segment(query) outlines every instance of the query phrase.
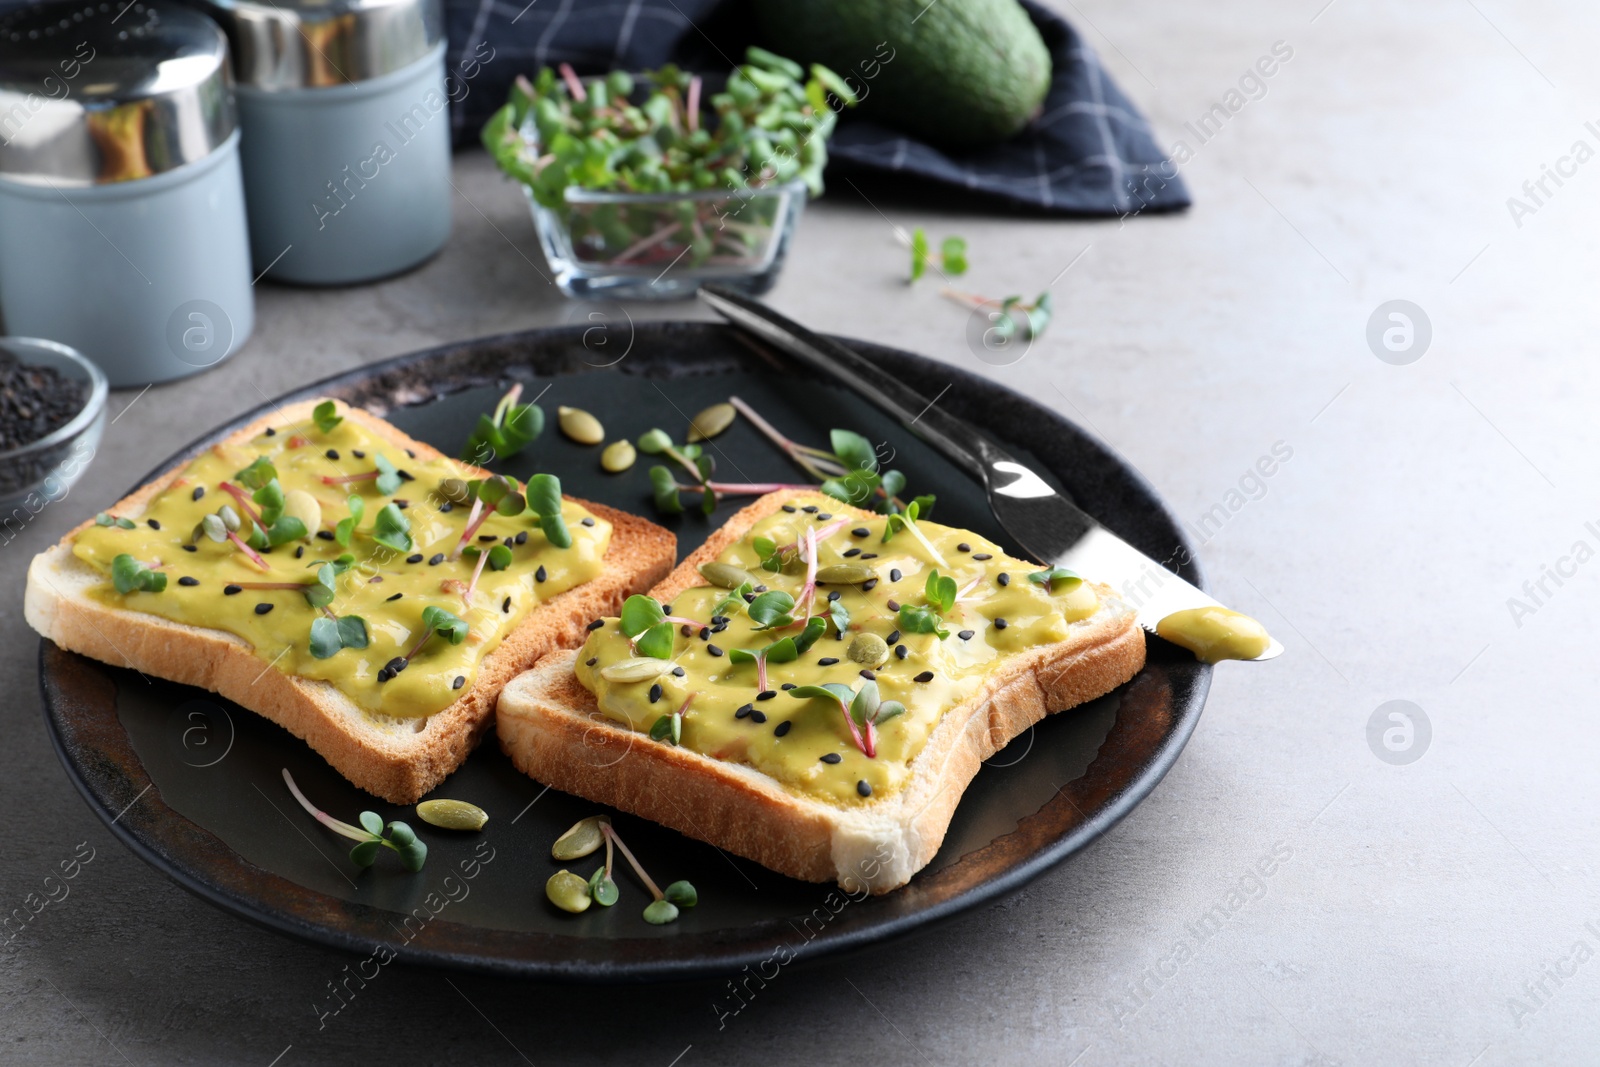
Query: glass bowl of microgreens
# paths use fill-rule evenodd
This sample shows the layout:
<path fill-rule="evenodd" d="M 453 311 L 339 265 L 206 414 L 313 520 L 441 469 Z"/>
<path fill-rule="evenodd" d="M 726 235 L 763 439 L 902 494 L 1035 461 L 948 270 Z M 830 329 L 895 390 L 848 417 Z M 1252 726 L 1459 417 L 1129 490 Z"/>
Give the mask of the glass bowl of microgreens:
<path fill-rule="evenodd" d="M 691 297 L 702 283 L 713 282 L 756 295 L 773 286 L 807 197 L 821 193 L 827 142 L 841 109 L 857 101 L 842 79 L 820 64 L 809 68 L 755 47 L 719 92 L 708 91 L 700 77 L 670 66 L 636 75 L 621 71 L 582 79 L 567 65 L 543 69 L 532 81 L 519 76 L 506 103 L 485 126 L 482 139 L 503 172 L 523 184 L 543 250 L 563 293 L 576 298 L 677 299 Z"/>

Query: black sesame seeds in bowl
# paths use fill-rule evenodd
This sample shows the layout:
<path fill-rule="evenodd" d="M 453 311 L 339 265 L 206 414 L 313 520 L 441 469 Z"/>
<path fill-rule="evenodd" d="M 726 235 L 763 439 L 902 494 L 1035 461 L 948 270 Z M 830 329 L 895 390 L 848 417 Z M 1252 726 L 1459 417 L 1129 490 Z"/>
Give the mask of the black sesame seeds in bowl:
<path fill-rule="evenodd" d="M 104 428 L 108 383 L 99 369 L 74 349 L 45 339 L 0 338 L 0 520 L 8 530 L 25 523 L 48 503 L 62 498 L 92 460 Z"/>

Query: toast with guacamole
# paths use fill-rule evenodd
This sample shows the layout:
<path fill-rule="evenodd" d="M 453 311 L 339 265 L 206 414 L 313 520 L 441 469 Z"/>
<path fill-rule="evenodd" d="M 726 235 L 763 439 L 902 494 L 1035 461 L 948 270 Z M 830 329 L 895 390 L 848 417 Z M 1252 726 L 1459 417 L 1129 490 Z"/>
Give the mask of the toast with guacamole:
<path fill-rule="evenodd" d="M 304 740 L 356 786 L 394 803 L 414 803 L 459 766 L 488 728 L 500 689 L 548 653 L 583 642 L 589 619 L 618 611 L 628 596 L 661 581 L 675 561 L 675 537 L 646 520 L 563 495 L 557 477 L 539 473 L 524 483 L 445 456 L 370 413 L 329 400 L 309 400 L 264 416 L 152 481 L 71 532 L 31 562 L 25 596 L 25 619 L 57 645 L 104 662 L 212 691 L 277 723 Z"/>
<path fill-rule="evenodd" d="M 784 491 L 766 495 L 737 514 L 647 595 L 631 596 L 617 614 L 594 617 L 582 648 L 553 653 L 503 688 L 497 712 L 498 739 L 517 767 L 544 784 L 657 821 L 794 878 L 879 893 L 904 885 L 938 851 L 958 802 L 983 761 L 1044 716 L 1099 697 L 1130 679 L 1145 663 L 1145 638 L 1132 610 L 1105 585 L 1009 556 L 986 538 L 906 514 L 886 515 L 859 510 L 818 492 Z"/>

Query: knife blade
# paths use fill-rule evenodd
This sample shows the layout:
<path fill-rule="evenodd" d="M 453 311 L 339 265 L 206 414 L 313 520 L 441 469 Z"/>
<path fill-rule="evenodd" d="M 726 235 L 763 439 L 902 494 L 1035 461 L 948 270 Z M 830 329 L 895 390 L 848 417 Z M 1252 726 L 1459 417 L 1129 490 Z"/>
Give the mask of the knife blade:
<path fill-rule="evenodd" d="M 1180 610 L 1224 607 L 1218 601 L 1117 536 L 1024 464 L 962 420 L 950 414 L 849 348 L 812 332 L 753 299 L 727 289 L 707 285 L 699 290 L 700 298 L 727 321 L 804 365 L 835 379 L 876 405 L 984 486 L 994 517 L 1024 550 L 1042 562 L 1063 567 L 1113 587 L 1136 612 L 1139 624 L 1152 633 L 1162 619 Z M 1254 661 L 1269 660 L 1282 653 L 1284 647 L 1275 640 Z"/>

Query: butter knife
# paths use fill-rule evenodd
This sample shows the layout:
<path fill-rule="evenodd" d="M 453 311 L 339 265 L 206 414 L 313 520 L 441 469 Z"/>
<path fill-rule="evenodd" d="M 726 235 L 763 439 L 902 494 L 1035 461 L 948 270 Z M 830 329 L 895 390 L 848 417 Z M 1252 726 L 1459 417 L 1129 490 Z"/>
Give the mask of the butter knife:
<path fill-rule="evenodd" d="M 705 286 L 698 291 L 701 299 L 727 321 L 811 369 L 824 373 L 876 405 L 983 485 L 995 518 L 1026 552 L 1046 564 L 1065 567 L 1086 578 L 1110 585 L 1136 611 L 1139 624 L 1154 633 L 1163 619 L 1195 609 L 1226 609 L 1216 600 L 1112 533 L 1067 497 L 1051 488 L 1039 474 L 958 418 L 950 414 L 849 348 L 817 335 L 754 299 L 721 287 Z M 1253 659 L 1266 661 L 1283 653 L 1283 645 L 1269 637 L 1267 648 Z M 1209 659 L 1173 626 L 1164 633 Z M 1244 623 L 1260 626 L 1244 616 Z"/>

